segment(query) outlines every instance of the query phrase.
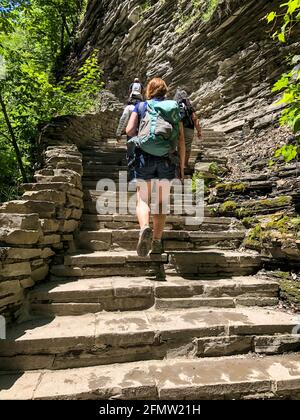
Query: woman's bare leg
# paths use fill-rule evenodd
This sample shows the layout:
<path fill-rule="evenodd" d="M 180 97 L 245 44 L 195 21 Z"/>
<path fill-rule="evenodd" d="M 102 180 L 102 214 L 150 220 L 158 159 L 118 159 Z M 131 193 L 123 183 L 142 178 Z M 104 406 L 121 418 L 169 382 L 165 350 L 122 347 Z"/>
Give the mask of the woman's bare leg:
<path fill-rule="evenodd" d="M 150 225 L 150 215 L 151 211 L 150 207 L 151 189 L 151 181 L 147 181 L 149 182 L 139 183 L 137 187 L 137 203 L 136 210 L 137 216 L 139 223 L 141 229 L 145 227 Z"/>
<path fill-rule="evenodd" d="M 153 215 L 153 240 L 161 240 L 162 238 L 167 216 L 167 208 L 170 203 L 170 193 L 171 183 L 166 180 L 162 180 L 164 181 L 159 181 L 158 204 L 156 207 L 156 214 Z"/>
<path fill-rule="evenodd" d="M 152 235 L 152 230 L 150 227 L 150 206 L 151 186 L 151 182 L 142 182 L 138 184 L 137 197 L 137 215 L 140 226 L 140 231 L 138 243 L 137 248 L 137 252 L 138 256 L 142 257 L 146 257 L 149 253 L 151 249 Z"/>

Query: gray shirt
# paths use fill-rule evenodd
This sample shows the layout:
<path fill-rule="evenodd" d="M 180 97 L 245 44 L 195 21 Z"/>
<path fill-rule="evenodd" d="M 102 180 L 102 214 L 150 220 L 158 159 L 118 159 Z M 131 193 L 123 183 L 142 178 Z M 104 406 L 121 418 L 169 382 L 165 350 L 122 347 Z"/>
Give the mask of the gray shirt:
<path fill-rule="evenodd" d="M 133 106 L 135 105 L 127 105 L 123 112 L 123 113 L 120 119 L 118 127 L 116 133 L 116 137 L 120 137 L 125 131 L 131 115 L 135 107 Z"/>

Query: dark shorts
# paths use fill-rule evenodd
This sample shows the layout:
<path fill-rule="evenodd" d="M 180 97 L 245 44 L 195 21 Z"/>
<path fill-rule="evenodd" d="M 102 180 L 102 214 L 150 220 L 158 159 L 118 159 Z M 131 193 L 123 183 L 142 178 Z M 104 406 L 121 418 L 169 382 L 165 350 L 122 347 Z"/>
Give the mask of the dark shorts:
<path fill-rule="evenodd" d="M 172 180 L 177 178 L 177 167 L 176 163 L 173 163 L 169 157 L 157 157 L 141 151 L 136 151 L 135 155 L 135 159 L 134 163 L 130 169 L 130 180 L 139 179 L 146 181 L 149 181 L 153 179 L 157 179 L 161 180 L 163 179 Z"/>

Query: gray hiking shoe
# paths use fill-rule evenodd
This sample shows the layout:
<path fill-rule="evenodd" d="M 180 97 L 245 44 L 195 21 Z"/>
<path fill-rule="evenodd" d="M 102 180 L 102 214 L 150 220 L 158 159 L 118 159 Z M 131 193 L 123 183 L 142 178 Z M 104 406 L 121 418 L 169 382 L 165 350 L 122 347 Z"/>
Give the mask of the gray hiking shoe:
<path fill-rule="evenodd" d="M 154 240 L 152 241 L 151 254 L 157 254 L 161 255 L 163 252 L 163 245 L 161 240 Z"/>
<path fill-rule="evenodd" d="M 140 232 L 139 239 L 137 247 L 137 252 L 138 256 L 142 257 L 146 257 L 149 253 L 151 248 L 152 234 L 152 230 L 149 226 L 145 226 Z"/>

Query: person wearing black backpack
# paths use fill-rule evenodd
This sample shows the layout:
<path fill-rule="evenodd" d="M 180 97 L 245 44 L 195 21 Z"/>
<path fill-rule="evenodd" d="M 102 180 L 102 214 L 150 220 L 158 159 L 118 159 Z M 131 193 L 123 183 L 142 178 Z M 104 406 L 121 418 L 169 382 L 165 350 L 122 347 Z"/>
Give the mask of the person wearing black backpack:
<path fill-rule="evenodd" d="M 185 139 L 186 151 L 185 167 L 188 168 L 192 145 L 194 138 L 195 127 L 196 128 L 199 140 L 202 138 L 202 131 L 199 119 L 198 119 L 194 109 L 189 99 L 186 91 L 178 88 L 174 97 L 174 99 L 178 104 L 180 108 L 180 112 L 181 118 L 184 128 L 184 135 Z"/>

